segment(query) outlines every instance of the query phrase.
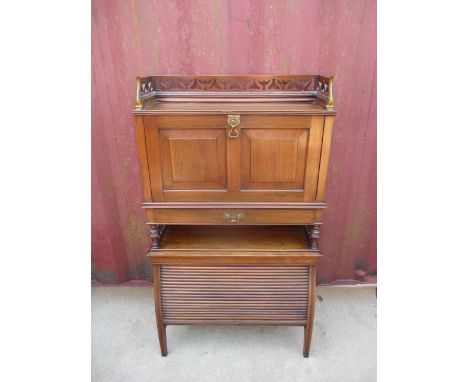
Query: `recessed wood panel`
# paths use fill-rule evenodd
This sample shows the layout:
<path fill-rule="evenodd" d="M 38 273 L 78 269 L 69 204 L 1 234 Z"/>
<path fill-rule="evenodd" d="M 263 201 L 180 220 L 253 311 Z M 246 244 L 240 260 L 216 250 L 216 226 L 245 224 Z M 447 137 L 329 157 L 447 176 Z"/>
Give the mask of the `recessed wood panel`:
<path fill-rule="evenodd" d="M 242 189 L 247 190 L 280 190 L 303 189 L 307 149 L 308 133 L 309 129 L 254 129 L 244 128 L 242 131 Z"/>
<path fill-rule="evenodd" d="M 218 190 L 226 188 L 226 146 L 225 131 L 220 129 L 180 129 L 176 130 L 160 130 L 161 159 L 163 172 L 163 181 L 164 189 L 169 190 Z"/>
<path fill-rule="evenodd" d="M 206 161 L 207 156 L 217 158 L 217 138 L 185 138 L 169 139 L 169 151 L 171 162 L 172 181 L 176 183 L 179 182 L 216 182 L 218 178 L 218 160 Z M 200 168 L 200 164 L 206 162 L 206 166 Z"/>
<path fill-rule="evenodd" d="M 298 141 L 296 137 L 290 138 L 271 138 L 267 137 L 263 138 L 254 138 L 251 140 L 250 151 L 250 181 L 254 183 L 281 182 L 296 182 L 297 153 L 298 149 Z M 283 160 L 289 156 L 292 160 Z"/>

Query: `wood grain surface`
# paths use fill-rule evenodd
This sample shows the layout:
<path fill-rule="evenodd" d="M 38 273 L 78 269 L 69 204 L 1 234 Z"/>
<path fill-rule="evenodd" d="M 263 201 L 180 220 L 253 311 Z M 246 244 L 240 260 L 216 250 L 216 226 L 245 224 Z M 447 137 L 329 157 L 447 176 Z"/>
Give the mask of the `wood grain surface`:
<path fill-rule="evenodd" d="M 305 266 L 280 267 L 276 266 L 241 266 L 217 267 L 179 266 L 161 265 L 161 288 L 163 319 L 166 324 L 181 322 L 190 323 L 199 321 L 225 323 L 264 322 L 275 323 L 287 322 L 292 324 L 305 325 L 308 306 L 309 267 Z"/>

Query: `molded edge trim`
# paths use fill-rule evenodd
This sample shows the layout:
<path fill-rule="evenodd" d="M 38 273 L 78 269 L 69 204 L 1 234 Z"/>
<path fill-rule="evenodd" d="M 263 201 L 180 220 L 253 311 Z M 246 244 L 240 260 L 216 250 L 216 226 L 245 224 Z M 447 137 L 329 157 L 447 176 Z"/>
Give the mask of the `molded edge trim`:
<path fill-rule="evenodd" d="M 142 202 L 142 208 L 148 209 L 152 208 L 167 209 L 327 209 L 327 203 L 323 202 L 297 203 L 253 202 L 180 202 Z"/>

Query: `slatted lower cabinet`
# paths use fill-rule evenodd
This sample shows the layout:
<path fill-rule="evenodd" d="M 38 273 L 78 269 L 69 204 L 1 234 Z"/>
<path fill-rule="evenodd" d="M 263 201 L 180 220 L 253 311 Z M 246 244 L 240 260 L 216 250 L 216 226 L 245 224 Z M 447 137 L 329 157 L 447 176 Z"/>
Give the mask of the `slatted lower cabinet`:
<path fill-rule="evenodd" d="M 164 265 L 160 267 L 161 277 L 161 293 L 163 320 L 167 324 L 199 323 L 203 321 L 214 321 L 218 323 L 271 323 L 269 322 L 288 324 L 305 325 L 307 317 L 309 274 L 309 267 L 303 266 L 280 267 L 276 266 L 180 266 Z"/>
<path fill-rule="evenodd" d="M 166 325 L 206 324 L 239 324 L 288 325 L 305 326 L 303 354 L 305 358 L 309 356 L 313 324 L 315 297 L 315 266 L 321 255 L 310 250 L 305 229 L 300 226 L 261 226 L 239 227 L 207 226 L 169 226 L 166 230 L 158 250 L 149 253 L 154 269 L 155 302 L 157 327 L 162 356 L 167 356 Z"/>

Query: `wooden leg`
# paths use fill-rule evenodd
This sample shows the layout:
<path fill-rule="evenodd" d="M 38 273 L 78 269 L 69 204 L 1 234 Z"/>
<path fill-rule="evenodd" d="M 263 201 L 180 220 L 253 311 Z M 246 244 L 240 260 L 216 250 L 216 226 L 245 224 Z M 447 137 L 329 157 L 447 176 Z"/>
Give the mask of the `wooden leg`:
<path fill-rule="evenodd" d="M 161 297 L 160 284 L 161 286 L 160 273 L 160 265 L 153 265 L 153 272 L 154 294 L 155 308 L 156 318 L 156 322 L 161 353 L 163 357 L 167 356 L 167 345 L 166 330 L 166 326 L 163 321 Z"/>
<path fill-rule="evenodd" d="M 316 275 L 316 271 L 315 266 L 310 266 L 309 271 L 309 288 L 308 301 L 307 322 L 304 328 L 304 339 L 303 356 L 308 359 L 310 351 L 312 336 L 314 319 L 315 305 Z"/>
<path fill-rule="evenodd" d="M 161 352 L 161 356 L 165 357 L 166 355 L 167 357 L 167 346 L 166 329 L 166 325 L 162 324 L 161 325 L 157 325 L 158 335 L 160 346 Z"/>

